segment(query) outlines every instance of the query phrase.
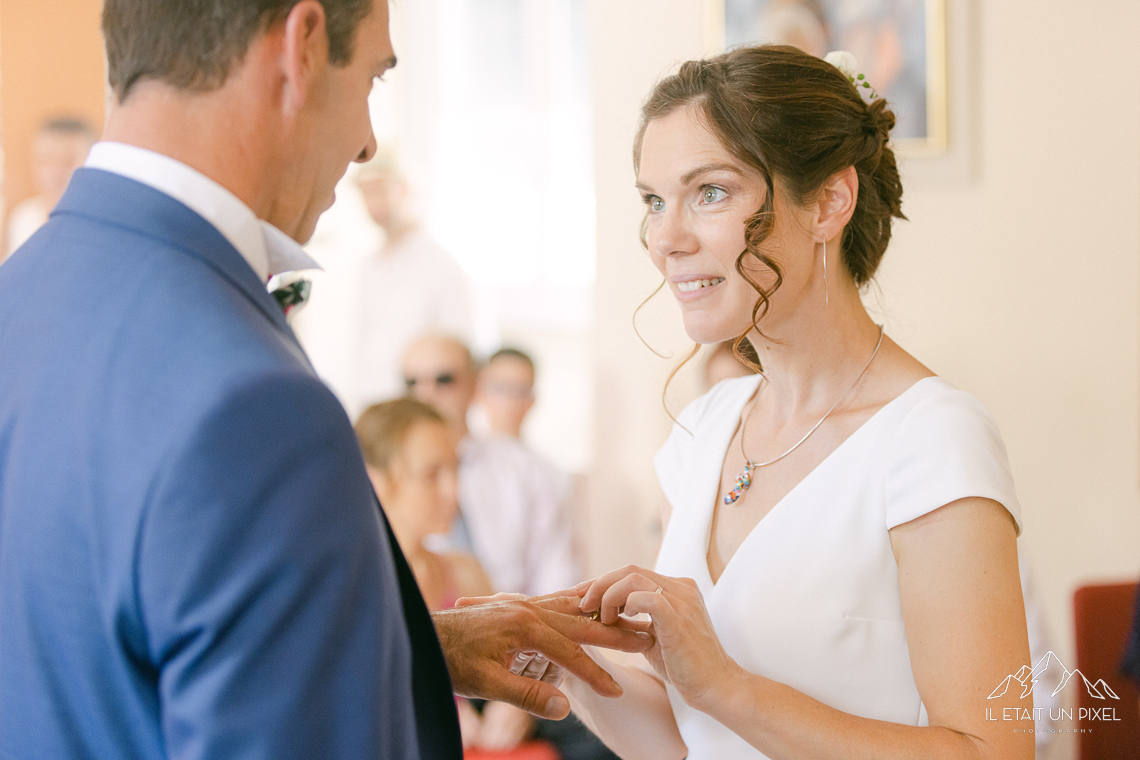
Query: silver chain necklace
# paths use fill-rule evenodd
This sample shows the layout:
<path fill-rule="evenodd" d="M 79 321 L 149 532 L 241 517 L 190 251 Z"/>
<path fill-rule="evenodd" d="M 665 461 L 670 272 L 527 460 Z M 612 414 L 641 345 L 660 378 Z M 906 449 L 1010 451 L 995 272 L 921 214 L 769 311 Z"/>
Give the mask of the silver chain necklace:
<path fill-rule="evenodd" d="M 739 500 L 752 483 L 752 471 L 778 462 L 793 452 L 813 434 L 839 405 L 848 397 L 870 366 L 878 352 L 883 340 L 884 334 L 883 326 L 879 326 L 880 334 L 875 348 L 867 362 L 859 374 L 852 383 L 833 405 L 807 433 L 796 443 L 783 453 L 773 459 L 763 462 L 756 462 L 748 457 L 744 449 L 744 441 L 746 430 L 747 412 L 744 417 L 741 424 L 740 449 L 745 462 L 744 470 L 736 479 L 735 487 L 725 494 L 722 501 L 726 505 L 730 505 Z"/>

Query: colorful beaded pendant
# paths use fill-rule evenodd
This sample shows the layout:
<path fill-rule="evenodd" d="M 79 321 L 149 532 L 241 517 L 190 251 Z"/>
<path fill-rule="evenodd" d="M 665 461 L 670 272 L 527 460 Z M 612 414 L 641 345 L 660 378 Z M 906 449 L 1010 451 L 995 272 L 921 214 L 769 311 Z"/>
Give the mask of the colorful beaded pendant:
<path fill-rule="evenodd" d="M 737 477 L 735 487 L 727 494 L 723 498 L 724 505 L 730 505 L 736 502 L 750 486 L 752 482 L 751 476 L 752 470 L 756 468 L 756 463 L 751 460 L 746 460 L 743 472 Z"/>
<path fill-rule="evenodd" d="M 747 457 L 744 447 L 744 441 L 748 415 L 747 411 L 742 414 L 740 437 L 740 451 L 745 460 L 745 466 L 743 472 L 737 477 L 735 487 L 722 498 L 725 505 L 730 505 L 739 500 L 752 483 L 752 471 L 760 467 L 764 467 L 778 462 L 793 452 L 813 434 L 839 405 L 849 395 L 870 366 L 882 345 L 884 334 L 882 326 L 879 326 L 879 337 L 873 352 L 861 371 L 844 393 L 807 433 L 796 443 L 783 453 L 775 458 L 764 462 L 756 462 Z"/>

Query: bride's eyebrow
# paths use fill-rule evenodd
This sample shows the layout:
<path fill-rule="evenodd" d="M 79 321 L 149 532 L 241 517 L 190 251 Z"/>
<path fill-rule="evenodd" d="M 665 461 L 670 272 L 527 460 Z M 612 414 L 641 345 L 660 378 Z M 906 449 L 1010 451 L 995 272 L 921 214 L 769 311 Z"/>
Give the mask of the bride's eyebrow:
<path fill-rule="evenodd" d="M 726 171 L 743 176 L 743 172 L 737 167 L 731 164 L 723 163 L 713 163 L 700 166 L 688 172 L 680 178 L 683 185 L 689 185 L 697 178 L 707 173 L 719 171 Z M 651 188 L 639 180 L 635 183 L 635 187 L 641 191 L 652 192 Z"/>
<path fill-rule="evenodd" d="M 728 171 L 739 175 L 742 174 L 739 168 L 731 164 L 723 163 L 713 163 L 698 167 L 688 172 L 682 176 L 681 181 L 682 185 L 688 185 L 701 175 L 717 171 Z"/>

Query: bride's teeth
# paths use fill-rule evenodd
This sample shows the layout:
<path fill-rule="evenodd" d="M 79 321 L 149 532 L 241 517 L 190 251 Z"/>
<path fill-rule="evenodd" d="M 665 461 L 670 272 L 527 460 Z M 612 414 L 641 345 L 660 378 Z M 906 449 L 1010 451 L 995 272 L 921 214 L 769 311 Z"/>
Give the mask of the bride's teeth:
<path fill-rule="evenodd" d="M 723 282 L 725 278 L 721 277 L 716 278 L 682 282 L 678 283 L 678 290 L 682 292 L 690 292 Z"/>

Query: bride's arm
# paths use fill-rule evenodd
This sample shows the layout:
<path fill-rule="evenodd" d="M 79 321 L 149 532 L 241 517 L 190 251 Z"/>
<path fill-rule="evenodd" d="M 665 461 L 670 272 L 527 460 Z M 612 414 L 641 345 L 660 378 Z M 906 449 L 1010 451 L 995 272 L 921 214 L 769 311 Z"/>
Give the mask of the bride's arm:
<path fill-rule="evenodd" d="M 639 668 L 611 661 L 598 648 L 587 648 L 591 656 L 619 682 L 623 689 L 623 696 L 616 698 L 600 697 L 588 686 L 569 673 L 560 687 L 569 698 L 573 712 L 616 754 L 624 760 L 683 760 L 688 752 L 680 736 L 664 686 L 657 677 Z"/>
<path fill-rule="evenodd" d="M 900 595 L 913 676 L 929 717 L 930 727 L 915 727 L 853 716 L 828 706 L 788 686 L 743 670 L 724 652 L 709 623 L 700 594 L 693 582 L 660 576 L 649 571 L 627 569 L 602 577 L 583 599 L 584 611 L 601 606 L 603 623 L 612 621 L 623 604 L 628 614 L 648 613 L 653 617 L 656 645 L 663 657 L 657 666 L 692 707 L 708 714 L 774 760 L 844 757 L 850 760 L 936 758 L 951 760 L 1030 760 L 1033 756 L 1032 721 L 1004 721 L 1004 708 L 1023 708 L 1019 688 L 1010 688 L 1002 699 L 986 699 L 1005 678 L 1030 662 L 1017 565 L 1014 524 L 1007 511 L 994 501 L 973 498 L 957 501 L 891 530 L 891 540 L 898 560 Z"/>

